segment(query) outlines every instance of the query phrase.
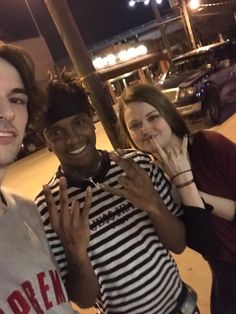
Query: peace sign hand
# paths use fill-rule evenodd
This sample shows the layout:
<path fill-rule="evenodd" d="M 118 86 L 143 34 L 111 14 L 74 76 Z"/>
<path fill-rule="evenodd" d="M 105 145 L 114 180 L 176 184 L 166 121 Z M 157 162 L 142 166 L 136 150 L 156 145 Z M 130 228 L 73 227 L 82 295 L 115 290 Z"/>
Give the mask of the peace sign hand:
<path fill-rule="evenodd" d="M 87 187 L 86 196 L 83 208 L 81 208 L 78 201 L 73 201 L 70 207 L 69 206 L 68 198 L 67 193 L 67 183 L 65 178 L 61 177 L 59 182 L 60 200 L 60 205 L 58 210 L 50 188 L 47 184 L 43 186 L 43 190 L 45 197 L 46 202 L 49 212 L 50 220 L 52 227 L 60 239 L 65 250 L 65 252 L 71 255 L 82 256 L 83 254 L 87 254 L 87 249 L 89 242 L 90 237 L 89 222 L 89 212 L 91 205 L 92 195 L 91 188 Z"/>

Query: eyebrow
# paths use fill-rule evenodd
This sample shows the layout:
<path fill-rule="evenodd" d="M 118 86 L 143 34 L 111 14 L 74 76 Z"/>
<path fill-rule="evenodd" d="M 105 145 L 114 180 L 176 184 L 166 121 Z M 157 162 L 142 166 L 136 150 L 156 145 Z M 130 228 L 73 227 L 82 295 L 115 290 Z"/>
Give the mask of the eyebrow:
<path fill-rule="evenodd" d="M 154 113 L 156 113 L 160 115 L 160 112 L 156 109 L 152 110 L 154 111 L 149 112 L 146 116 L 148 116 Z"/>
<path fill-rule="evenodd" d="M 11 93 L 19 93 L 27 95 L 26 90 L 23 88 L 15 88 L 11 90 Z"/>
<path fill-rule="evenodd" d="M 146 114 L 145 117 L 148 117 L 154 113 L 158 113 L 156 114 L 160 115 L 160 112 L 156 109 L 154 109 L 154 110 Z M 131 123 L 139 121 L 139 119 L 136 119 L 128 121 L 128 123 Z"/>

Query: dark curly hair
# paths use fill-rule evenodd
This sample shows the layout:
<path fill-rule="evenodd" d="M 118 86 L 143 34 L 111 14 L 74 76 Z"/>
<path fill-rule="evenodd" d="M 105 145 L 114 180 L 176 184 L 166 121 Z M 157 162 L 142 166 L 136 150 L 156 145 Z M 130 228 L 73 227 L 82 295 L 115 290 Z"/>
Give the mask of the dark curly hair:
<path fill-rule="evenodd" d="M 43 120 L 41 126 L 40 131 L 45 128 L 58 121 L 67 117 L 81 113 L 85 113 L 92 117 L 93 111 L 89 98 L 89 94 L 88 94 L 80 83 L 78 77 L 72 72 L 67 72 L 63 71 L 58 75 L 50 74 L 50 79 L 47 88 L 47 108 L 43 115 Z"/>
<path fill-rule="evenodd" d="M 37 115 L 40 110 L 41 106 L 45 100 L 43 92 L 40 90 L 35 77 L 35 70 L 34 63 L 30 55 L 26 51 L 19 47 L 11 44 L 7 44 L 0 41 L 0 58 L 4 59 L 12 65 L 19 73 L 22 79 L 28 98 L 28 103 L 27 105 L 29 118 L 28 121 L 28 126 L 34 124 L 35 120 L 37 120 Z"/>

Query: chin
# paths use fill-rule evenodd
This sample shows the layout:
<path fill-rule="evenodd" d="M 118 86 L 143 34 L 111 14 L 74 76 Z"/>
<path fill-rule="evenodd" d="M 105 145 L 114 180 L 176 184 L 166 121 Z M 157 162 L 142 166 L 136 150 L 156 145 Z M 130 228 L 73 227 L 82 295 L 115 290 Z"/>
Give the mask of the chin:
<path fill-rule="evenodd" d="M 21 145 L 17 145 L 17 146 L 9 148 L 10 149 L 2 150 L 0 158 L 0 163 L 1 165 L 5 165 L 7 166 L 13 162 L 17 159 L 17 154 L 19 153 Z"/>
<path fill-rule="evenodd" d="M 16 156 L 15 156 L 11 158 L 10 157 L 8 158 L 0 158 L 0 168 L 3 169 L 7 168 L 10 164 L 16 160 Z"/>

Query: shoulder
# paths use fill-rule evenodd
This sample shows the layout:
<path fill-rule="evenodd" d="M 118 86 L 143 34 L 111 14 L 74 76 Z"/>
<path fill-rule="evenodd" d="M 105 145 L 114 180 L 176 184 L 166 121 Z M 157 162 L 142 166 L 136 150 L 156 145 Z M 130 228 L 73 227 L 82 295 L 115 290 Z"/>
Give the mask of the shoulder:
<path fill-rule="evenodd" d="M 145 170 L 150 174 L 156 173 L 154 174 L 160 174 L 161 172 L 160 168 L 153 162 L 153 158 L 148 154 L 137 150 L 135 151 L 134 149 L 133 153 L 134 151 L 133 159 L 139 166 Z"/>
<path fill-rule="evenodd" d="M 36 206 L 32 200 L 26 198 L 19 195 L 14 192 L 7 190 L 4 191 L 4 196 L 6 196 L 7 204 L 8 208 L 21 218 L 22 220 L 26 222 L 30 225 L 36 230 L 41 227 L 42 222 Z"/>
<path fill-rule="evenodd" d="M 147 154 L 139 151 L 134 151 L 134 153 L 133 160 L 139 164 L 141 165 L 144 164 L 142 165 L 147 165 L 152 163 L 152 159 L 151 159 L 150 155 Z"/>
<path fill-rule="evenodd" d="M 193 143 L 192 141 L 193 148 L 202 149 L 200 150 L 205 149 L 209 150 L 209 149 L 220 151 L 222 151 L 227 147 L 234 149 L 236 148 L 236 144 L 223 135 L 217 132 L 210 130 L 202 130 L 193 135 Z"/>
<path fill-rule="evenodd" d="M 201 141 L 205 142 L 214 143 L 229 142 L 233 144 L 235 144 L 225 136 L 220 133 L 217 132 L 212 130 L 201 130 L 193 135 L 193 141 Z"/>
<path fill-rule="evenodd" d="M 23 208 L 30 209 L 33 207 L 35 208 L 35 205 L 33 201 L 24 197 L 21 196 L 17 194 L 13 191 L 9 189 L 4 189 L 4 195 L 6 198 L 8 205 L 9 206 L 13 208 L 14 207 L 21 209 Z"/>

